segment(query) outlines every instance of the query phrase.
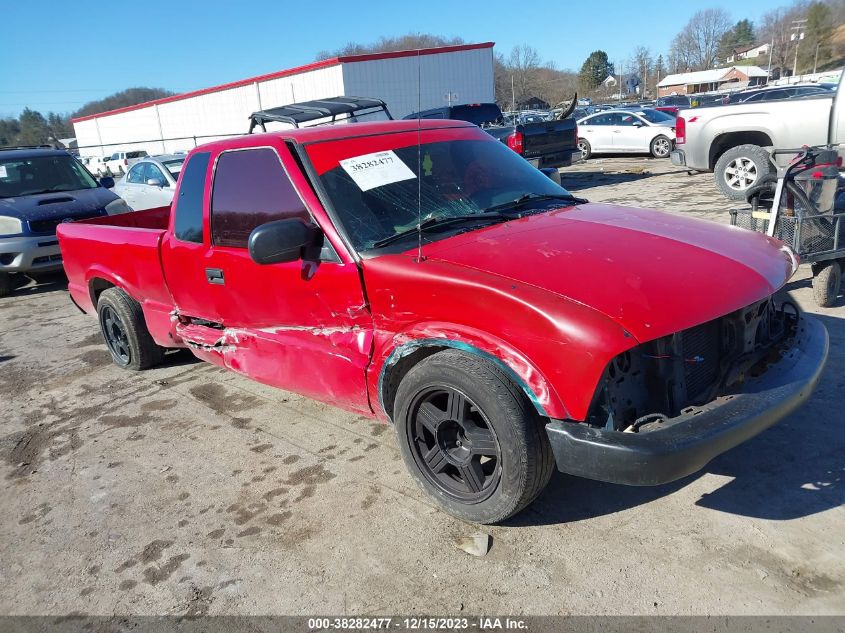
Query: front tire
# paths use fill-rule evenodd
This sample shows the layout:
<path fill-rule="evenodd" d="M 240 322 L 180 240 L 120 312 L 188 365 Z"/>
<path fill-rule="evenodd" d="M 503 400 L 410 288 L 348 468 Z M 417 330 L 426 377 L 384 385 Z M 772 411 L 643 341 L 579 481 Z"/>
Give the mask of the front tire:
<path fill-rule="evenodd" d="M 115 364 L 119 367 L 132 370 L 143 370 L 154 366 L 162 360 L 164 350 L 156 344 L 148 331 L 140 304 L 119 288 L 109 288 L 102 292 L 97 303 L 98 318 L 102 334 Z"/>
<path fill-rule="evenodd" d="M 730 200 L 745 201 L 748 189 L 759 182 L 766 175 L 773 172 L 773 167 L 769 159 L 769 154 L 762 147 L 752 144 L 743 144 L 728 150 L 719 158 L 715 165 L 714 172 L 716 184 L 719 190 Z"/>
<path fill-rule="evenodd" d="M 650 148 L 650 152 L 653 157 L 659 159 L 666 158 L 670 155 L 672 147 L 672 143 L 670 139 L 663 135 L 658 135 L 651 141 Z"/>
<path fill-rule="evenodd" d="M 582 160 L 585 161 L 589 159 L 592 155 L 592 151 L 590 143 L 586 139 L 580 138 L 578 140 L 577 147 L 581 152 Z"/>
<path fill-rule="evenodd" d="M 489 361 L 454 350 L 448 350 L 431 355 L 412 368 L 400 383 L 395 399 L 394 422 L 401 452 L 406 465 L 422 489 L 450 514 L 461 519 L 485 524 L 501 522 L 529 505 L 548 483 L 554 468 L 554 461 L 550 445 L 537 412 L 521 391 L 502 370 Z"/>
<path fill-rule="evenodd" d="M 835 260 L 820 265 L 813 270 L 814 274 L 812 284 L 814 297 L 816 304 L 820 307 L 832 307 L 837 300 L 841 287 L 842 269 L 841 264 Z"/>

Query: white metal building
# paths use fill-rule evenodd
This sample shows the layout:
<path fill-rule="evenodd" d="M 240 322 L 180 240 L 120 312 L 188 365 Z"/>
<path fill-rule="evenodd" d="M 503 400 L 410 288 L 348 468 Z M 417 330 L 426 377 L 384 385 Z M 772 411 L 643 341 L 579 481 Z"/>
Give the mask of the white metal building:
<path fill-rule="evenodd" d="M 294 68 L 102 113 L 73 119 L 73 124 L 81 155 L 109 155 L 114 152 L 142 149 L 152 154 L 188 150 L 199 144 L 226 136 L 246 133 L 251 112 L 302 101 L 339 96 L 375 97 L 384 100 L 395 119 L 415 111 L 450 104 L 494 101 L 493 58 L 493 42 L 473 44 L 375 54 L 337 57 Z"/>

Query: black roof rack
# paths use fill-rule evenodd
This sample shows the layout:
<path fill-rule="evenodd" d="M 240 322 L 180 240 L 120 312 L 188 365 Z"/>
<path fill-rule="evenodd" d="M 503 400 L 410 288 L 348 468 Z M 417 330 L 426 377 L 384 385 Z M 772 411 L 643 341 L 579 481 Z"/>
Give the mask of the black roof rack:
<path fill-rule="evenodd" d="M 345 120 L 361 114 L 369 114 L 383 111 L 389 120 L 393 118 L 390 114 L 384 101 L 379 99 L 346 96 L 321 99 L 287 105 L 256 112 L 250 115 L 250 134 L 256 127 L 260 127 L 262 131 L 266 131 L 265 123 L 271 121 L 287 123 L 298 128 L 302 123 L 325 118 L 332 118 L 326 124 L 332 124 L 336 122 L 339 115 L 348 115 L 341 120 Z"/>

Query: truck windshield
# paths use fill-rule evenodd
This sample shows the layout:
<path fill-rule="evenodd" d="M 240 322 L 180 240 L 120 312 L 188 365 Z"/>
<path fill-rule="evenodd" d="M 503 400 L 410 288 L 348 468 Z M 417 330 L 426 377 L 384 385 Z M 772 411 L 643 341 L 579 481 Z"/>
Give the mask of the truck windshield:
<path fill-rule="evenodd" d="M 458 140 L 424 143 L 419 148 L 415 145 L 348 158 L 320 176 L 337 215 L 353 245 L 359 251 L 371 250 L 422 223 L 432 228 L 422 238 L 427 242 L 443 239 L 458 230 L 470 230 L 484 226 L 484 222 L 473 223 L 471 216 L 495 210 L 498 218 L 512 209 L 524 213 L 572 204 L 560 200 L 574 200 L 569 193 L 504 145 L 492 140 Z M 406 243 L 402 238 L 395 241 L 406 246 L 416 238 L 412 230 Z M 493 218 L 494 214 L 490 213 L 478 220 Z M 451 222 L 452 217 L 469 223 Z"/>
<path fill-rule="evenodd" d="M 96 182 L 77 160 L 68 155 L 50 155 L 21 158 L 0 159 L 0 197 L 6 198 L 48 193 L 74 191 L 99 187 Z"/>

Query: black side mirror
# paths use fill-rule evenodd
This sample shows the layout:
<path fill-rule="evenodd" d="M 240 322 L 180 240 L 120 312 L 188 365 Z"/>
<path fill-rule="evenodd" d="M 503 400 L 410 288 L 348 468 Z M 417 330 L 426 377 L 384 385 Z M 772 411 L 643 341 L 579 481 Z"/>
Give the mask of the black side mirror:
<path fill-rule="evenodd" d="M 109 189 L 113 188 L 115 184 L 114 178 L 109 176 L 99 178 L 99 184 L 103 187 Z"/>
<path fill-rule="evenodd" d="M 560 185 L 562 184 L 559 170 L 555 168 L 543 168 L 539 170 L 550 179 L 557 184 Z"/>
<path fill-rule="evenodd" d="M 290 218 L 266 223 L 257 227 L 251 232 L 248 242 L 248 248 L 251 259 L 259 264 L 269 264 L 296 261 L 302 258 L 304 248 L 314 243 L 319 233 L 318 228 L 298 218 Z"/>

